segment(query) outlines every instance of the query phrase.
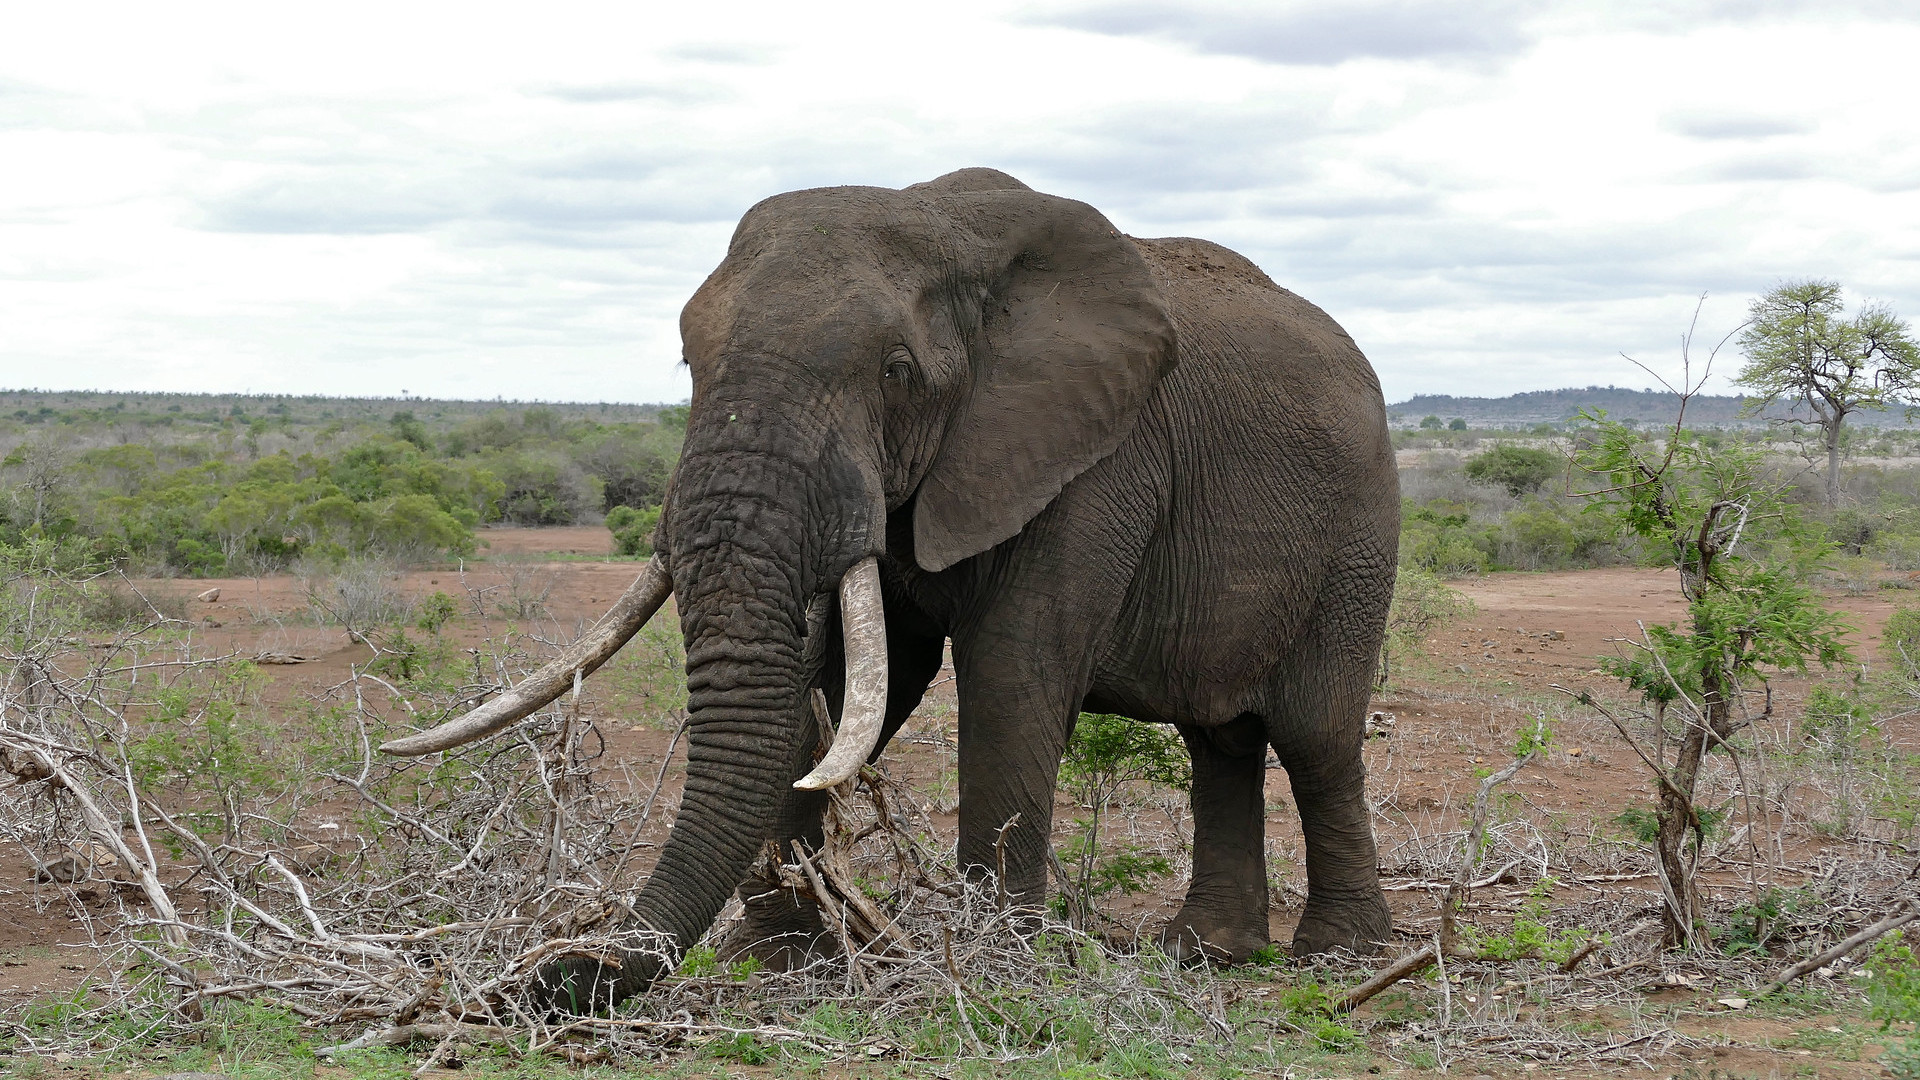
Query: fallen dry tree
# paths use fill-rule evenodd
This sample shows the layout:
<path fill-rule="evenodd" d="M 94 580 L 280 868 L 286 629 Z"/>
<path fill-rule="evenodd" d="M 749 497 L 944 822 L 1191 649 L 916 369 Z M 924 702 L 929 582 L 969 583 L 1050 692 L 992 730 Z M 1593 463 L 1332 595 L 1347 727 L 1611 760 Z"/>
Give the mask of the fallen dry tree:
<path fill-rule="evenodd" d="M 970 1056 L 1012 1060 L 1090 1038 L 1186 1045 L 1229 1036 L 1225 995 L 1211 972 L 1184 970 L 1159 954 L 1135 955 L 1028 911 L 1008 911 L 991 882 L 965 881 L 933 831 L 922 797 L 871 769 L 833 791 L 823 847 L 776 853 L 760 872 L 822 906 L 842 953 L 782 974 L 716 965 L 708 946 L 671 959 L 679 972 L 611 1016 L 557 1017 L 530 1005 L 533 972 L 556 956 L 664 948 L 627 925 L 628 908 L 672 811 L 661 791 L 680 733 L 647 775 L 608 766 L 601 727 L 581 715 L 574 696 L 491 739 L 441 756 L 395 763 L 371 749 L 398 719 L 422 721 L 488 688 L 480 677 L 420 690 L 360 669 L 326 695 L 335 747 L 300 777 L 208 783 L 216 764 L 196 758 L 195 784 L 151 761 L 155 723 L 205 727 L 207 715 L 155 719 L 199 680 L 223 685 L 245 667 L 176 658 L 168 680 L 156 680 L 151 660 L 76 668 L 67 646 L 51 638 L 12 658 L 14 679 L 0 702 L 0 759 L 12 773 L 0 796 L 0 835 L 32 852 L 37 866 L 79 857 L 77 872 L 46 884 L 88 921 L 105 956 L 94 996 L 59 1029 L 13 1025 L 22 1049 L 47 1050 L 97 1038 L 100 1017 L 115 1016 L 150 1034 L 188 1028 L 230 1000 L 264 1003 L 341 1034 L 321 1053 L 417 1043 L 428 1049 L 423 1069 L 483 1044 L 592 1061 L 613 1054 L 653 1054 L 718 1040 L 831 1054 Z M 104 654 L 133 656 L 162 647 L 157 635 L 136 630 Z"/>

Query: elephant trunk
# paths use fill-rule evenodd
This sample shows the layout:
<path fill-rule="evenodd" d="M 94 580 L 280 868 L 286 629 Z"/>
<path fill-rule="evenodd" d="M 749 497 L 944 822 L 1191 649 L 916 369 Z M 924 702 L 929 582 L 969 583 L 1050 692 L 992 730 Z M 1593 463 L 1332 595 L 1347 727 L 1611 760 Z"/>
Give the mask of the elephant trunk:
<path fill-rule="evenodd" d="M 735 549 L 698 560 L 699 569 L 675 569 L 677 577 L 695 582 L 678 597 L 687 644 L 688 756 L 683 800 L 660 858 L 634 906 L 639 922 L 670 937 L 676 951 L 690 947 L 706 931 L 771 834 L 782 788 L 790 784 L 804 696 L 811 678 L 803 656 L 804 602 L 790 593 L 788 563 L 767 553 Z M 642 989 L 654 972 L 622 972 L 623 992 Z"/>
<path fill-rule="evenodd" d="M 668 526 L 669 556 L 685 641 L 689 720 L 687 773 L 680 809 L 659 860 L 633 906 L 637 924 L 670 937 L 673 950 L 682 951 L 700 939 L 774 833 L 781 807 L 796 785 L 806 790 L 838 783 L 859 770 L 877 742 L 886 699 L 884 625 L 864 509 L 822 523 L 818 508 L 837 504 L 817 489 L 823 469 L 818 455 L 799 455 L 789 468 L 763 456 L 756 466 L 780 473 L 779 481 L 743 476 L 740 459 L 720 463 L 696 452 L 683 459 Z M 849 681 L 837 745 L 818 770 L 794 784 L 815 729 L 809 696 L 826 654 L 824 634 L 827 592 L 840 592 Z M 614 978 L 613 1000 L 642 990 L 659 974 L 658 963 L 634 956 Z"/>

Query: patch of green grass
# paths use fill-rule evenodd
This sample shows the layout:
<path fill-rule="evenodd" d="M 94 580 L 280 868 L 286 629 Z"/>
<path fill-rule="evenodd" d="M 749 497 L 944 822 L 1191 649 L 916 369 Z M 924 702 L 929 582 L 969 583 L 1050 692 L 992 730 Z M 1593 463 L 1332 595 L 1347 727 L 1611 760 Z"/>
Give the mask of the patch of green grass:
<path fill-rule="evenodd" d="M 1886 1030 L 1895 1022 L 1920 1022 L 1920 964 L 1901 930 L 1887 935 L 1875 944 L 1866 969 L 1872 976 L 1867 980 L 1868 1014 L 1871 1019 L 1882 1021 L 1882 1030 Z"/>
<path fill-rule="evenodd" d="M 1839 1024 L 1816 1026 L 1795 1031 L 1792 1035 L 1777 1041 L 1775 1045 L 1784 1049 L 1800 1049 L 1812 1051 L 1834 1060 L 1853 1062 L 1862 1060 L 1863 1050 L 1870 1040 L 1868 1031 L 1843 1021 Z"/>

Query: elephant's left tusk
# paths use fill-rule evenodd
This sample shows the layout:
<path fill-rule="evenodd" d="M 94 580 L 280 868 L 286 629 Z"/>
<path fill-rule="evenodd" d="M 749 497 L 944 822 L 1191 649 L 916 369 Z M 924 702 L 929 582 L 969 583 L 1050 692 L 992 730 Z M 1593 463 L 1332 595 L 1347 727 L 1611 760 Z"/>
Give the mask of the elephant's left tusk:
<path fill-rule="evenodd" d="M 828 753 L 812 772 L 794 783 L 795 789 L 819 790 L 835 786 L 855 776 L 876 748 L 882 732 L 888 698 L 886 626 L 876 558 L 868 557 L 850 569 L 841 582 L 840 593 L 846 674 L 841 721 Z"/>
<path fill-rule="evenodd" d="M 415 756 L 453 748 L 494 733 L 535 712 L 577 685 L 580 678 L 593 672 L 633 637 L 663 604 L 672 591 L 672 582 L 658 556 L 650 559 L 639 576 L 604 617 L 574 645 L 502 695 L 441 726 L 383 744 L 379 750 L 395 755 Z"/>

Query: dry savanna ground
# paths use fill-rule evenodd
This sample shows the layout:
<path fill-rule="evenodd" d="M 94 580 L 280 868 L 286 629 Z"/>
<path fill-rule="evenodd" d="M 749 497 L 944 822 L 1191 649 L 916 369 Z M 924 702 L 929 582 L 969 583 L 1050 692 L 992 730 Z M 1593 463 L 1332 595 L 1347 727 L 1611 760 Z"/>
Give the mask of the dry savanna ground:
<path fill-rule="evenodd" d="M 1858 972 L 1841 966 L 1817 972 L 1779 1004 L 1725 1005 L 1746 998 L 1755 978 L 1786 964 L 1791 943 L 1762 944 L 1781 955 L 1731 967 L 1721 958 L 1661 956 L 1644 930 L 1660 899 L 1646 850 L 1619 818 L 1653 801 L 1653 779 L 1612 727 L 1553 686 L 1620 700 L 1620 688 L 1594 668 L 1648 624 L 1675 620 L 1683 611 L 1672 572 L 1622 568 L 1555 573 L 1495 574 L 1454 583 L 1475 602 L 1475 614 L 1439 628 L 1373 702 L 1382 733 L 1367 745 L 1382 869 L 1405 949 L 1433 935 L 1442 885 L 1453 872 L 1464 818 L 1483 775 L 1510 762 L 1517 729 L 1530 717 L 1547 716 L 1555 731 L 1550 749 L 1497 793 L 1466 919 L 1497 936 L 1519 917 L 1543 920 L 1557 933 L 1587 927 L 1616 935 L 1588 964 L 1590 983 L 1536 975 L 1540 961 L 1469 965 L 1448 975 L 1431 971 L 1364 1005 L 1351 1023 L 1358 1041 L 1300 1061 L 1236 1059 L 1235 1069 L 1291 1075 L 1464 1070 L 1468 1075 L 1877 1076 L 1884 1037 L 1862 1017 Z M 1761 785 L 1774 809 L 1763 823 L 1733 813 L 1703 864 L 1718 911 L 1751 902 L 1759 889 L 1821 897 L 1838 924 L 1857 927 L 1880 915 L 1870 904 L 1905 889 L 1906 837 L 1875 817 L 1867 782 L 1796 764 L 1806 753 L 1794 725 L 1812 680 L 1784 676 L 1773 683 L 1766 777 L 1718 776 L 1717 797 L 1728 803 L 1740 784 Z M 448 593 L 463 612 L 448 631 L 460 646 L 511 631 L 536 653 L 581 631 L 634 577 L 635 562 L 612 559 L 604 528 L 488 529 L 480 558 L 464 567 L 406 571 L 386 583 L 400 597 Z M 288 577 L 141 583 L 153 591 L 187 597 L 216 588 L 217 598 L 184 602 L 201 652 L 265 658 L 261 693 L 271 712 L 304 700 L 339 701 L 373 654 L 345 630 L 314 617 L 307 582 Z M 41 854 L 12 843 L 0 850 L 0 1016 L 17 1025 L 24 1010 L 72 995 L 125 957 L 89 944 L 136 891 L 107 867 L 64 883 L 34 879 Z M 604 742 L 592 763 L 596 783 L 643 798 L 661 775 L 655 811 L 631 844 L 633 873 L 643 873 L 671 819 L 680 769 L 665 757 L 677 734 L 670 639 L 645 635 L 585 688 L 578 710 Z M 1184 887 L 1187 820 L 1179 793 L 1133 784 L 1105 825 L 1104 848 L 1166 858 L 1170 872 L 1102 898 L 1098 933 L 1119 945 L 1154 932 L 1176 909 Z M 951 831 L 955 798 L 955 697 L 949 669 L 882 763 L 892 780 L 919 793 L 934 832 Z M 1300 836 L 1284 772 L 1269 771 L 1267 830 L 1274 942 L 1286 943 L 1303 904 L 1306 879 Z M 1369 964 L 1306 972 L 1282 962 L 1237 974 L 1228 988 L 1238 1007 L 1283 999 L 1307 980 L 1350 986 Z M 1857 659 L 1871 665 L 1886 617 L 1913 593 L 1897 587 L 1830 596 L 1854 624 Z M 0 1071 L 153 1069 L 140 1055 L 93 1059 L 68 1047 L 56 1064 L 17 1048 Z M 824 1074 L 916 1074 L 913 1055 L 891 1049 L 857 1065 L 831 1057 L 807 1066 Z M 1891 749 L 1920 753 L 1920 719 L 1882 715 L 1879 738 Z M 680 1065 L 778 1073 L 782 1061 L 687 1052 Z M 1085 809 L 1063 795 L 1056 806 L 1055 841 L 1069 846 Z M 1204 1071 L 1191 1056 L 1173 1052 L 1137 1076 Z M 353 829 L 350 798 L 307 810 L 339 819 L 314 826 Z M 1443 1050 L 1433 1032 L 1449 1022 L 1467 1034 Z"/>

